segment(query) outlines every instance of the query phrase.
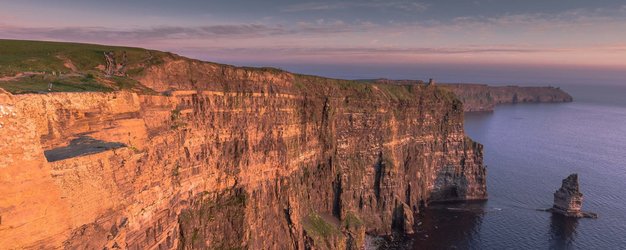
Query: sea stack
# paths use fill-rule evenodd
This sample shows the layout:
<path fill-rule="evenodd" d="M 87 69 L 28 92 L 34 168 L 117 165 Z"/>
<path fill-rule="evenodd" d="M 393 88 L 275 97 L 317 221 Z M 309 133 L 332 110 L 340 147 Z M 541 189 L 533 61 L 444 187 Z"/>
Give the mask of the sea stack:
<path fill-rule="evenodd" d="M 569 217 L 582 218 L 597 218 L 597 214 L 583 211 L 580 209 L 582 208 L 583 196 L 579 189 L 578 175 L 575 173 L 567 177 L 568 178 L 563 179 L 561 188 L 557 190 L 554 194 L 554 204 L 550 211 Z"/>

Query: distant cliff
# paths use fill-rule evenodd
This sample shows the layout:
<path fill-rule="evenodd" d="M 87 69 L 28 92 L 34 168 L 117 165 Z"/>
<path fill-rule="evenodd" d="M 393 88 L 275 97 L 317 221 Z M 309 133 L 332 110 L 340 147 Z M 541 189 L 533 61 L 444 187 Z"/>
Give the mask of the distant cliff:
<path fill-rule="evenodd" d="M 490 86 L 482 84 L 442 84 L 442 86 L 449 89 L 454 92 L 464 105 L 464 111 L 468 112 L 479 111 L 493 111 L 497 104 L 532 103 L 545 103 L 572 102 L 573 98 L 567 93 L 559 88 L 551 87 L 531 87 L 509 86 Z"/>
<path fill-rule="evenodd" d="M 572 102 L 573 98 L 567 93 L 559 88 L 551 87 L 533 87 L 511 86 L 491 86 L 484 84 L 455 84 L 443 83 L 445 84 L 435 84 L 450 90 L 463 102 L 464 112 L 489 111 L 493 111 L 497 104 L 534 103 L 549 103 Z M 362 81 L 394 85 L 425 85 L 435 83 L 429 83 L 419 80 L 402 80 L 376 79 L 374 80 L 364 80 Z"/>
<path fill-rule="evenodd" d="M 0 243 L 4 248 L 139 249 L 358 249 L 363 246 L 365 233 L 388 234 L 395 230 L 410 232 L 414 222 L 413 215 L 432 202 L 486 199 L 486 170 L 483 164 L 482 147 L 464 134 L 462 103 L 447 89 L 435 86 L 376 84 L 299 75 L 271 68 L 244 68 L 198 61 L 165 53 L 115 47 L 51 45 L 46 47 L 33 41 L 22 47 L 15 41 L 14 47 L 33 57 L 48 56 L 35 67 L 39 75 L 32 77 L 18 74 L 26 67 L 18 63 L 3 75 L 11 78 L 3 83 L 12 93 L 0 91 Z M 55 51 L 28 50 L 53 46 Z M 49 81 L 54 81 L 53 90 L 46 90 Z"/>

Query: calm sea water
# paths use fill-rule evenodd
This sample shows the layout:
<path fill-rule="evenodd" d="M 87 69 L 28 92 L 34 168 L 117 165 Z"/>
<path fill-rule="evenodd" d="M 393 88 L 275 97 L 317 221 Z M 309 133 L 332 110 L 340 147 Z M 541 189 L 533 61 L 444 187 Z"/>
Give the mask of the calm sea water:
<path fill-rule="evenodd" d="M 488 170 L 488 183 L 489 201 L 481 203 L 431 206 L 420 218 L 419 232 L 411 238 L 387 243 L 386 248 L 421 249 L 626 249 L 626 87 L 579 87 L 571 86 L 563 88 L 574 96 L 576 102 L 563 104 L 526 104 L 498 106 L 495 112 L 466 114 L 465 127 L 468 135 L 485 146 L 485 160 Z M 562 179 L 574 172 L 578 173 L 585 199 L 583 209 L 599 213 L 599 219 L 571 219 L 536 210 L 552 206 L 553 193 L 560 185 Z"/>

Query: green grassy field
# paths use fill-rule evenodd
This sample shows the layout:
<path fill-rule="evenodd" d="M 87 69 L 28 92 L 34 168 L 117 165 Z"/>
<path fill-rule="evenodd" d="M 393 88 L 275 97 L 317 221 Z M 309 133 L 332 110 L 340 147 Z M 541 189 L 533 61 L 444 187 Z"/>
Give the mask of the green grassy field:
<path fill-rule="evenodd" d="M 127 90 L 147 94 L 157 94 L 153 90 L 141 85 L 136 79 L 144 74 L 146 68 L 163 62 L 166 58 L 180 58 L 170 53 L 139 48 L 73 43 L 40 41 L 6 40 L 0 39 L 0 87 L 14 94 L 56 92 L 78 92 L 93 91 L 102 92 L 122 90 Z M 305 92 L 314 91 L 321 87 L 326 87 L 330 93 L 341 93 L 356 98 L 371 98 L 375 88 L 385 90 L 389 98 L 397 100 L 408 100 L 414 97 L 415 88 L 420 88 L 411 84 L 381 84 L 373 80 L 351 80 L 335 79 L 309 75 L 294 74 L 294 86 Z M 116 63 L 125 62 L 124 70 L 118 71 L 113 75 L 105 75 L 106 53 L 113 52 Z M 268 67 L 257 68 L 253 67 L 237 67 L 244 70 L 265 73 L 280 74 L 286 72 L 280 69 Z M 235 68 L 235 66 L 213 63 L 218 66 Z M 52 90 L 47 88 L 52 83 Z M 22 77 L 14 77 L 20 73 Z"/>
<path fill-rule="evenodd" d="M 48 83 L 53 82 L 53 91 L 77 92 L 86 91 L 108 91 L 124 89 L 131 89 L 141 91 L 150 91 L 131 78 L 141 74 L 144 68 L 161 62 L 163 57 L 169 55 L 168 53 L 137 48 L 108 46 L 87 44 L 38 41 L 0 40 L 0 78 L 13 76 L 25 72 L 36 72 L 45 74 L 21 77 L 14 80 L 0 81 L 0 87 L 12 93 L 27 93 L 47 91 Z M 126 76 L 105 77 L 103 71 L 97 68 L 106 65 L 104 52 L 114 52 L 116 61 L 123 61 L 122 55 L 126 53 Z"/>
<path fill-rule="evenodd" d="M 48 92 L 48 83 L 52 83 L 52 88 L 51 92 L 80 92 L 91 91 L 104 92 L 111 91 L 114 89 L 98 83 L 94 81 L 81 81 L 85 79 L 75 77 L 67 78 L 62 80 L 56 79 L 47 79 L 43 76 L 35 76 L 33 77 L 26 77 L 16 81 L 12 81 L 0 82 L 0 87 L 14 94 L 35 93 L 39 93 Z"/>

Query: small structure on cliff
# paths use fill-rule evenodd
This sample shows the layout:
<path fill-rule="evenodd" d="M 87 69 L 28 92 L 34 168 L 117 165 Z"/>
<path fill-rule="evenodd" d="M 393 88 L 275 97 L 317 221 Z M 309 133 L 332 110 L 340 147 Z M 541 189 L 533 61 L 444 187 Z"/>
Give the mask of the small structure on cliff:
<path fill-rule="evenodd" d="M 582 206 L 583 199 L 583 195 L 579 189 L 578 175 L 575 173 L 569 176 L 563 180 L 561 188 L 557 190 L 554 194 L 554 203 L 553 207 L 547 210 L 555 213 L 561 214 L 568 217 L 583 218 L 597 218 L 597 214 L 589 212 L 585 212 L 581 210 Z"/>
<path fill-rule="evenodd" d="M 427 85 L 430 86 L 436 85 L 434 84 L 436 83 L 434 79 L 430 78 L 432 79 L 429 79 L 429 81 Z"/>

